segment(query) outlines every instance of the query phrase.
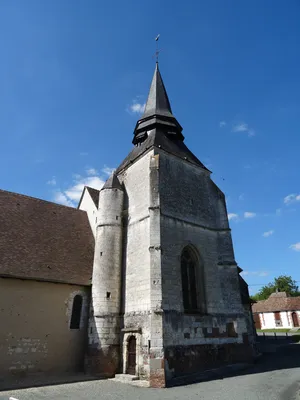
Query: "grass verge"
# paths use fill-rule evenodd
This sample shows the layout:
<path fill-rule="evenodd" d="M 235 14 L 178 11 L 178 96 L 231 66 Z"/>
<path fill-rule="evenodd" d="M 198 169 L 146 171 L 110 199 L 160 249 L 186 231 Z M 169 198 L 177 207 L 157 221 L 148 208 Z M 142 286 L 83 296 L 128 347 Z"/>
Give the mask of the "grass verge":
<path fill-rule="evenodd" d="M 274 333 L 279 332 L 289 332 L 290 330 L 291 329 L 283 328 L 280 328 L 276 329 L 257 329 L 257 332 L 276 332 Z"/>

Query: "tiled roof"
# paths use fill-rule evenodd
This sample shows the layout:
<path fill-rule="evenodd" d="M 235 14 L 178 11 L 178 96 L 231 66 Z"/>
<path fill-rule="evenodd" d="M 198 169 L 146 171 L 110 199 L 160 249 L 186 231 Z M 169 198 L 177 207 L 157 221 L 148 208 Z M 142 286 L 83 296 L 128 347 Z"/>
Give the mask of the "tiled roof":
<path fill-rule="evenodd" d="M 99 196 L 100 190 L 99 190 L 86 186 L 86 188 L 88 191 L 96 207 L 98 208 L 99 198 Z"/>
<path fill-rule="evenodd" d="M 15 277 L 60 282 L 83 285 L 89 285 L 92 276 L 94 240 L 86 212 L 84 211 L 19 194 L 0 190 L 0 276 Z"/>
<path fill-rule="evenodd" d="M 252 311 L 255 313 L 270 312 L 285 311 L 289 311 L 300 310 L 300 296 L 296 297 L 290 297 L 284 292 L 277 292 L 279 293 L 274 293 L 266 300 L 259 301 L 252 306 Z"/>
<path fill-rule="evenodd" d="M 142 142 L 139 146 L 135 146 L 132 150 L 119 166 L 116 171 L 117 174 L 132 163 L 141 156 L 148 151 L 154 147 L 159 148 L 180 158 L 188 161 L 193 164 L 200 166 L 204 169 L 207 170 L 207 169 L 199 160 L 187 147 L 181 140 L 172 140 L 165 135 L 160 129 L 154 129 L 144 142 Z"/>

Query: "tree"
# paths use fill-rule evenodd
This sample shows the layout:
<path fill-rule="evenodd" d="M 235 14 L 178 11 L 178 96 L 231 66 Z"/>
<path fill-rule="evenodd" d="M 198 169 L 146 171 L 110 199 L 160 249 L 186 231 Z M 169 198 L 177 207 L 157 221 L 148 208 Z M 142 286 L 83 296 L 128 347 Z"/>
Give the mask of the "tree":
<path fill-rule="evenodd" d="M 278 289 L 278 291 L 288 293 L 291 297 L 299 296 L 299 292 L 298 287 L 295 280 L 293 280 L 291 276 L 288 276 L 282 275 L 280 276 L 274 280 L 275 284 L 275 290 Z"/>
<path fill-rule="evenodd" d="M 263 300 L 267 299 L 270 295 L 278 290 L 280 292 L 285 292 L 292 297 L 299 296 L 300 294 L 298 287 L 295 280 L 293 280 L 291 276 L 283 275 L 281 275 L 274 279 L 274 281 L 262 287 L 258 293 L 251 297 L 251 299 L 256 301 Z"/>

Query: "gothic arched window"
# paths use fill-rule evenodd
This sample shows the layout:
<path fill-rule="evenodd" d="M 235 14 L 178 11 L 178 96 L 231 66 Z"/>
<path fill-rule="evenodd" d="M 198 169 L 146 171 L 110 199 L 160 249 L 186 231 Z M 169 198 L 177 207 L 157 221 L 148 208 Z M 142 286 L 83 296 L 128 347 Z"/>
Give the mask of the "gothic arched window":
<path fill-rule="evenodd" d="M 183 249 L 181 257 L 181 267 L 182 287 L 183 307 L 185 312 L 201 311 L 204 312 L 205 308 L 204 282 L 203 269 L 199 264 L 198 258 L 196 256 L 193 250 L 188 247 Z"/>
<path fill-rule="evenodd" d="M 79 329 L 80 327 L 80 323 L 82 308 L 82 296 L 80 295 L 76 295 L 73 300 L 72 312 L 71 316 L 70 329 Z"/>

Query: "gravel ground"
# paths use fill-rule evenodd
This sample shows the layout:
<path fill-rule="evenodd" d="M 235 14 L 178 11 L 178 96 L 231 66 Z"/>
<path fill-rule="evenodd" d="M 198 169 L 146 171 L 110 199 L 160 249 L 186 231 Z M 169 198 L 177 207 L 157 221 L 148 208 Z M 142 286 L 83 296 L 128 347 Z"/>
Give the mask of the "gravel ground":
<path fill-rule="evenodd" d="M 246 371 L 242 371 L 235 376 L 228 377 L 190 385 L 165 389 L 156 389 L 142 388 L 107 380 L 84 382 L 10 391 L 0 393 L 0 400 L 8 400 L 11 395 L 19 400 L 70 399 L 110 400 L 117 399 L 167 400 L 222 400 L 300 400 L 300 396 L 297 397 L 300 390 L 300 345 L 293 344 L 279 349 L 276 353 L 265 356 L 258 364 Z"/>

